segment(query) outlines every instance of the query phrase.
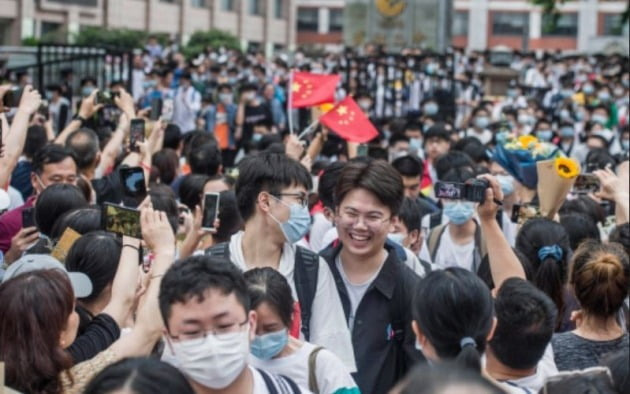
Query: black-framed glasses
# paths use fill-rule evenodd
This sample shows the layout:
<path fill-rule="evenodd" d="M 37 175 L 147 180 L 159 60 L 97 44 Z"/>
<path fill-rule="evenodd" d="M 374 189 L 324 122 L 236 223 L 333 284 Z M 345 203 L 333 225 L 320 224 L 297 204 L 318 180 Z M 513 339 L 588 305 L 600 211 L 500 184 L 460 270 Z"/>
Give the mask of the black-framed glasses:
<path fill-rule="evenodd" d="M 273 196 L 278 198 L 283 197 L 294 197 L 298 200 L 299 204 L 303 207 L 308 207 L 308 197 L 307 193 L 301 192 L 298 192 L 294 193 L 276 193 L 270 194 Z"/>
<path fill-rule="evenodd" d="M 247 317 L 242 323 L 234 323 L 229 325 L 225 325 L 208 331 L 202 330 L 194 332 L 181 334 L 177 336 L 169 335 L 170 338 L 176 341 L 186 341 L 191 343 L 191 345 L 202 345 L 210 334 L 211 335 L 220 341 L 226 339 L 226 335 L 237 333 L 241 331 L 241 327 L 245 326 L 250 321 Z"/>

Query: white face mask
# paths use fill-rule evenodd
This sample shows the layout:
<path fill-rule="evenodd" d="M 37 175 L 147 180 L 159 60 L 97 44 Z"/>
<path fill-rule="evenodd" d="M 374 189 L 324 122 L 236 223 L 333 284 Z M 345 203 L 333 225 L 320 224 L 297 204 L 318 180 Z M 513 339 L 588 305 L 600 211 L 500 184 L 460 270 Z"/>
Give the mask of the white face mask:
<path fill-rule="evenodd" d="M 203 341 L 198 339 L 174 342 L 167 339 L 169 341 L 162 355 L 162 361 L 166 362 L 177 368 L 200 385 L 213 389 L 222 389 L 233 383 L 246 366 L 246 361 L 249 356 L 250 347 L 249 336 L 249 324 L 244 331 L 213 336 L 209 332 Z"/>

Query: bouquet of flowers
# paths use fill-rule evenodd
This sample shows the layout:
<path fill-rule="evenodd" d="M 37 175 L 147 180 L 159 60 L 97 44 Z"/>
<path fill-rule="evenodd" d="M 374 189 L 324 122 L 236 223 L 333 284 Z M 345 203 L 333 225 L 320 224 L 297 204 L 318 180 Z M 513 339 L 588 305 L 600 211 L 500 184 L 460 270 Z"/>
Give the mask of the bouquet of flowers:
<path fill-rule="evenodd" d="M 537 162 L 554 159 L 564 156 L 558 147 L 550 143 L 542 142 L 538 141 L 536 137 L 529 135 L 517 137 L 513 135 L 508 135 L 505 139 L 505 143 L 497 145 L 493 156 L 493 160 L 503 167 L 506 171 L 522 184 L 530 189 L 536 189 L 538 183 Z"/>

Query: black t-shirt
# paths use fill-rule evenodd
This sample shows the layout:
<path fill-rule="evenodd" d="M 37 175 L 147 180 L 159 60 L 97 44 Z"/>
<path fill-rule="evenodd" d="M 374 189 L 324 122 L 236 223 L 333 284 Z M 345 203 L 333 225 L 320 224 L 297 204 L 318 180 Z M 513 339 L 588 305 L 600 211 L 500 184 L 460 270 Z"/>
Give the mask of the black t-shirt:
<path fill-rule="evenodd" d="M 118 169 L 116 169 L 110 174 L 101 178 L 92 180 L 92 186 L 95 192 L 97 203 L 100 205 L 106 202 L 118 204 L 123 200 L 123 192 L 122 185 Z"/>
<path fill-rule="evenodd" d="M 120 329 L 118 325 L 111 316 L 102 313 L 96 316 L 87 323 L 85 319 L 89 317 L 89 312 L 77 306 L 81 321 L 79 330 L 79 334 L 71 346 L 66 349 L 73 359 L 76 364 L 89 360 L 113 344 L 120 336 Z"/>
<path fill-rule="evenodd" d="M 272 114 L 269 106 L 263 103 L 258 104 L 260 105 L 254 106 L 249 105 L 245 106 L 244 122 L 242 128 L 243 131 L 241 143 L 247 145 L 251 139 L 253 132 L 255 124 L 259 122 L 265 120 L 271 125 L 273 121 L 272 118 Z"/>

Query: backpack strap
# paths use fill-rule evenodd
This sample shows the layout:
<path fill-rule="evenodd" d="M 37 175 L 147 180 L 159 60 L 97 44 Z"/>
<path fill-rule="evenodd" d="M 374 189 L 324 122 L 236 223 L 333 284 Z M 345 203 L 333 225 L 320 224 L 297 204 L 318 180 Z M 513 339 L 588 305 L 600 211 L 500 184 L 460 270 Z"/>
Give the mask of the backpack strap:
<path fill-rule="evenodd" d="M 229 260 L 230 260 L 230 255 L 229 244 L 228 242 L 224 242 L 210 247 L 205 250 L 205 255 L 210 255 L 214 257 L 223 258 Z"/>
<path fill-rule="evenodd" d="M 300 394 L 302 393 L 300 389 L 296 383 L 291 379 L 285 376 L 279 375 L 272 375 L 261 369 L 257 369 L 263 379 L 268 390 L 269 394 Z"/>
<path fill-rule="evenodd" d="M 310 353 L 308 361 L 308 369 L 309 373 L 308 378 L 308 387 L 311 392 L 315 394 L 319 394 L 320 393 L 317 381 L 316 372 L 316 362 L 317 356 L 320 351 L 324 349 L 322 346 L 317 347 Z"/>
<path fill-rule="evenodd" d="M 476 225 L 474 239 L 475 243 L 475 247 L 473 257 L 473 265 L 472 269 L 475 274 L 478 270 L 482 260 L 487 254 L 487 245 L 483 236 L 481 229 L 481 225 L 475 220 Z"/>
<path fill-rule="evenodd" d="M 425 276 L 431 272 L 433 270 L 431 264 L 428 262 L 422 259 L 418 258 L 419 261 L 421 266 L 423 267 L 425 274 Z"/>
<path fill-rule="evenodd" d="M 269 394 L 280 394 L 272 378 L 268 373 L 261 369 L 257 369 L 258 373 L 259 372 L 263 379 L 268 390 Z"/>
<path fill-rule="evenodd" d="M 301 330 L 306 341 L 310 341 L 310 325 L 312 306 L 315 296 L 317 288 L 319 267 L 320 262 L 318 255 L 311 251 L 302 247 L 296 246 L 296 253 L 294 279 L 296 291 L 300 307 L 302 325 Z"/>
<path fill-rule="evenodd" d="M 428 243 L 427 247 L 428 247 L 431 259 L 435 264 L 437 252 L 441 241 L 441 237 L 443 233 L 447 226 L 448 225 L 444 224 L 436 227 L 432 229 L 429 235 L 428 239 Z"/>
<path fill-rule="evenodd" d="M 442 212 L 441 210 L 430 214 L 429 227 L 429 229 L 432 229 L 442 224 Z"/>

